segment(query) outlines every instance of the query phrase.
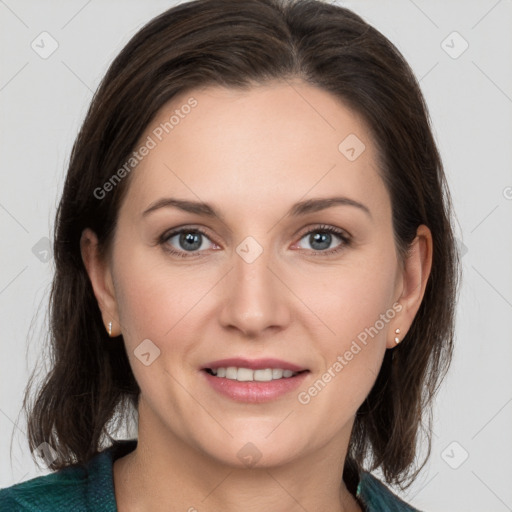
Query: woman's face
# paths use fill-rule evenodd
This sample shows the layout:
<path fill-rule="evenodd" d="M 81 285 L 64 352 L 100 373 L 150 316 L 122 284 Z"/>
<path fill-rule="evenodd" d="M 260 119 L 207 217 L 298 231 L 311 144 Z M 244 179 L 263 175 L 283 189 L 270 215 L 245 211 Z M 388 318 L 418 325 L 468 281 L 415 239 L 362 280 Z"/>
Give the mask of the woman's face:
<path fill-rule="evenodd" d="M 176 98 L 151 122 L 136 148 L 146 145 L 120 210 L 111 256 L 105 267 L 105 294 L 100 301 L 105 321 L 113 318 L 115 334 L 122 333 L 133 372 L 141 389 L 139 437 L 176 441 L 230 465 L 284 463 L 307 454 L 340 451 L 348 441 L 356 411 L 370 391 L 378 373 L 386 348 L 394 347 L 395 328 L 401 327 L 400 340 L 412 321 L 412 313 L 402 307 L 405 280 L 394 247 L 390 199 L 377 169 L 377 153 L 364 121 L 328 93 L 301 82 L 293 84 L 278 82 L 242 92 L 220 88 L 198 89 Z M 186 202 L 187 208 L 173 207 L 170 200 Z M 326 198 L 344 198 L 326 203 Z"/>

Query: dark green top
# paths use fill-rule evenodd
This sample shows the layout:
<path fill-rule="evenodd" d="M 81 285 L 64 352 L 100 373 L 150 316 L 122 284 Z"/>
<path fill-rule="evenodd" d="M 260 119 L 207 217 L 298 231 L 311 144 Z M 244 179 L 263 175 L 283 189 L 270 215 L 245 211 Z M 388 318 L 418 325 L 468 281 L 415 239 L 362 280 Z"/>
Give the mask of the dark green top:
<path fill-rule="evenodd" d="M 113 473 L 112 469 L 114 461 L 135 449 L 137 440 L 121 440 L 93 457 L 85 466 L 71 466 L 53 473 L 35 478 L 0 490 L 0 512 L 62 512 L 66 511 L 81 512 L 117 512 L 114 490 Z M 367 512 L 419 512 L 401 500 L 376 478 L 368 472 L 362 472 L 357 489 L 357 498 Z"/>

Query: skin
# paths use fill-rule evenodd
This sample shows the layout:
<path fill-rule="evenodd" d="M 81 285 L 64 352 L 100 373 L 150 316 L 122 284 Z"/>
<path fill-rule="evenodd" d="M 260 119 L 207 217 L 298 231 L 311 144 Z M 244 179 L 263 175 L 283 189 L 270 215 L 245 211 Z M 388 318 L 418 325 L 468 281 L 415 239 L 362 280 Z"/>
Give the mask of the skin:
<path fill-rule="evenodd" d="M 397 327 L 403 340 L 420 306 L 431 266 L 433 240 L 427 226 L 420 226 L 407 261 L 400 265 L 393 240 L 390 198 L 377 169 L 377 155 L 368 128 L 359 116 L 327 92 L 299 81 L 272 83 L 242 91 L 214 87 L 187 92 L 164 107 L 141 138 L 141 142 L 192 95 L 199 103 L 141 162 L 131 176 L 128 191 L 121 207 L 112 248 L 107 259 L 99 259 L 96 235 L 87 228 L 81 238 L 82 255 L 106 326 L 112 321 L 112 337 L 122 333 L 130 363 L 140 389 L 138 449 L 114 462 L 115 493 L 119 511 L 262 511 L 360 511 L 359 505 L 343 484 L 342 471 L 355 414 L 374 384 L 386 350 L 394 348 Z M 200 370 L 207 362 L 230 357 L 275 357 L 310 370 L 301 388 L 271 402 L 256 404 L 235 402 L 211 389 Z M 298 402 L 297 392 L 307 389 L 349 349 L 353 340 L 397 303 L 403 307 L 306 406 Z M 141 213 L 159 198 L 170 197 L 211 203 L 223 216 L 224 221 L 165 207 L 143 217 Z M 339 205 L 298 217 L 285 216 L 290 207 L 300 200 L 343 195 L 367 206 L 372 216 L 353 206 Z M 179 227 L 202 227 L 207 233 L 198 252 L 187 252 L 176 235 L 160 245 L 155 241 L 168 230 Z M 342 247 L 338 253 L 325 256 L 311 238 L 321 224 L 340 228 L 352 236 L 348 246 L 334 234 L 327 250 Z M 357 159 L 351 162 L 338 149 L 340 142 L 353 132 L 367 147 Z M 235 250 L 248 235 L 254 238 L 264 250 L 256 260 L 248 264 Z M 150 339 L 160 350 L 160 356 L 146 367 L 133 353 L 143 339 Z M 255 466 L 248 468 L 236 453 L 250 441 L 262 456 Z M 175 257 L 164 250 L 165 245 L 192 257 Z"/>

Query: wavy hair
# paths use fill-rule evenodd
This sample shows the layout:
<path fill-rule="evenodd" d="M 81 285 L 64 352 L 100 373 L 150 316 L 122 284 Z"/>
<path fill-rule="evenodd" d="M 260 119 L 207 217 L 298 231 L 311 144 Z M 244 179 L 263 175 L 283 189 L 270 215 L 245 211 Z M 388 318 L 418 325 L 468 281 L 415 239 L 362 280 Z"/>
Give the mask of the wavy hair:
<path fill-rule="evenodd" d="M 167 101 L 186 91 L 216 85 L 245 90 L 270 81 L 300 79 L 331 94 L 362 115 L 374 138 L 379 156 L 379 169 L 391 200 L 394 241 L 402 263 L 421 223 L 429 227 L 433 238 L 433 261 L 423 300 L 405 340 L 386 354 L 374 386 L 357 412 L 344 468 L 344 479 L 352 488 L 359 471 L 381 468 L 386 482 L 407 488 L 427 461 L 431 451 L 432 401 L 453 357 L 454 319 L 461 262 L 453 232 L 451 199 L 424 98 L 414 74 L 395 45 L 351 10 L 317 0 L 197 0 L 179 4 L 151 20 L 131 38 L 110 66 L 94 96 L 73 147 L 54 226 L 54 272 L 49 305 L 51 367 L 31 400 L 32 374 L 22 403 L 28 418 L 28 435 L 31 452 L 45 441 L 55 450 L 56 458 L 49 466 L 52 470 L 86 462 L 113 441 L 112 433 L 136 408 L 140 390 L 129 365 L 122 336 L 111 340 L 105 331 L 100 311 L 81 257 L 80 235 L 87 226 L 97 234 L 102 252 L 109 249 L 116 226 L 116 216 L 130 180 L 124 178 L 105 200 L 99 200 L 93 192 L 108 181 L 130 156 L 144 131 Z M 414 464 L 421 430 L 426 434 L 427 453 L 422 464 Z"/>

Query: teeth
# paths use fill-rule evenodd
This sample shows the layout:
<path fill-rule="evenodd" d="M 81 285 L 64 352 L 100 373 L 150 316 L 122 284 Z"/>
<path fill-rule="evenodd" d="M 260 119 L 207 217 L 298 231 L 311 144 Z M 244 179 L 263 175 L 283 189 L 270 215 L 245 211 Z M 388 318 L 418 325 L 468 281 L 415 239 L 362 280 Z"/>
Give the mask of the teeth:
<path fill-rule="evenodd" d="M 236 367 L 230 367 L 226 368 L 226 378 L 231 379 L 237 380 L 237 377 L 238 371 Z"/>
<path fill-rule="evenodd" d="M 283 375 L 284 371 L 280 369 L 272 369 L 272 378 L 275 379 L 279 379 L 283 377 Z"/>
<path fill-rule="evenodd" d="M 272 369 L 258 369 L 253 372 L 255 381 L 260 381 L 264 382 L 273 380 L 273 373 Z"/>
<path fill-rule="evenodd" d="M 297 374 L 299 372 L 294 372 L 290 370 L 286 370 L 275 368 L 260 369 L 254 370 L 247 368 L 228 367 L 226 368 L 221 367 L 210 371 L 219 378 L 225 378 L 242 382 L 253 381 L 268 382 L 274 380 L 278 380 L 282 378 L 289 378 Z"/>
<path fill-rule="evenodd" d="M 253 381 L 254 379 L 254 371 L 250 369 L 244 368 L 239 368 L 235 377 L 237 381 Z M 233 369 L 236 371 L 236 368 Z"/>

